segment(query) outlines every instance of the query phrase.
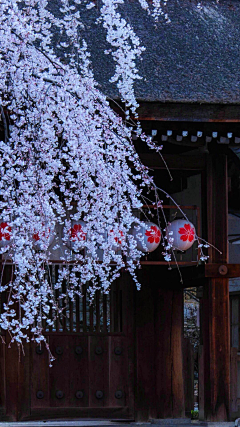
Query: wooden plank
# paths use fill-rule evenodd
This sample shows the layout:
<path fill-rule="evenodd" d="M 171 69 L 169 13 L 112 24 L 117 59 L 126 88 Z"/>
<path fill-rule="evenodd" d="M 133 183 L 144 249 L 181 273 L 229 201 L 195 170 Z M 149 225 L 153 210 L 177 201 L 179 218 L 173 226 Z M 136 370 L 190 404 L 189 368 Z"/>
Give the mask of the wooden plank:
<path fill-rule="evenodd" d="M 134 410 L 136 394 L 135 381 L 136 352 L 135 347 L 135 299 L 136 287 L 135 283 L 128 272 L 125 271 L 121 273 L 120 288 L 122 292 L 122 331 L 127 339 L 127 350 L 126 352 L 127 358 L 126 364 L 127 362 L 128 383 L 127 381 L 128 390 L 126 398 L 126 403 L 129 408 L 129 413 L 134 419 Z M 151 413 L 151 418 L 155 414 Z"/>
<path fill-rule="evenodd" d="M 69 300 L 66 298 L 65 297 L 62 301 L 63 306 L 62 323 L 62 328 L 63 332 L 67 330 L 67 316 L 68 304 Z M 65 294 L 66 294 L 66 280 L 63 280 L 62 287 L 62 293 Z"/>
<path fill-rule="evenodd" d="M 114 326 L 114 309 L 115 305 L 114 298 L 114 292 L 115 292 L 114 288 L 114 284 L 113 284 L 110 291 L 110 332 L 113 333 L 115 332 Z"/>
<path fill-rule="evenodd" d="M 75 296 L 76 312 L 76 332 L 80 333 L 80 299 L 78 295 Z"/>
<path fill-rule="evenodd" d="M 113 336 L 109 338 L 109 403 L 108 401 L 109 406 L 115 407 L 119 406 L 122 407 L 127 406 L 128 394 L 128 376 L 127 343 L 127 339 L 124 337 L 115 337 Z M 119 349 L 121 349 L 121 353 L 120 353 Z"/>
<path fill-rule="evenodd" d="M 100 298 L 99 291 L 96 291 L 96 295 L 95 299 L 96 303 L 96 332 L 100 332 Z"/>
<path fill-rule="evenodd" d="M 83 289 L 82 306 L 83 314 L 82 312 L 83 318 L 83 332 L 87 332 L 87 297 L 86 288 L 84 285 Z"/>
<path fill-rule="evenodd" d="M 69 331 L 72 332 L 73 332 L 73 306 L 74 308 L 73 304 L 73 300 L 70 298 L 68 299 L 69 303 Z"/>
<path fill-rule="evenodd" d="M 58 332 L 60 329 L 60 323 L 59 314 L 57 314 L 57 317 L 55 322 L 56 326 L 56 331 Z M 56 301 L 58 301 L 59 295 L 59 289 L 56 289 L 55 292 Z M 53 268 L 55 267 L 53 266 L 52 266 Z M 61 316 L 62 318 L 62 315 Z"/>
<path fill-rule="evenodd" d="M 24 355 L 22 349 L 21 350 L 19 355 L 18 364 L 18 421 L 25 417 L 30 415 L 30 388 L 31 390 L 30 381 L 30 345 L 26 344 L 24 350 Z"/>
<path fill-rule="evenodd" d="M 108 406 L 109 394 L 109 338 L 102 336 L 89 336 L 89 401 L 89 407 L 103 407 Z M 98 392 L 102 392 L 102 396 L 95 394 Z"/>
<path fill-rule="evenodd" d="M 5 367 L 6 385 L 6 414 L 11 421 L 18 421 L 18 392 L 19 394 L 18 385 L 18 368 L 19 352 L 19 348 L 16 343 L 10 345 L 10 337 L 8 333 L 6 336 L 6 363 Z M 8 346 L 11 345 L 11 347 Z"/>
<path fill-rule="evenodd" d="M 231 347 L 230 371 L 230 378 L 231 382 L 230 391 L 231 411 L 232 412 L 238 412 L 237 396 L 238 374 L 238 354 L 237 356 L 238 349 L 234 347 Z"/>
<path fill-rule="evenodd" d="M 89 382 L 88 343 L 88 338 L 79 336 L 68 336 L 68 350 L 69 354 L 68 358 L 69 362 L 69 366 L 65 374 L 69 381 L 69 407 L 89 407 Z"/>
<path fill-rule="evenodd" d="M 182 345 L 183 305 L 183 291 L 180 289 L 176 290 L 166 289 L 157 289 L 156 296 L 156 302 L 155 347 L 156 355 L 155 359 L 156 373 L 155 371 L 156 381 L 157 411 L 157 418 L 182 418 L 185 416 L 184 395 L 183 370 L 182 349 Z M 168 279 L 160 277 L 163 281 Z"/>
<path fill-rule="evenodd" d="M 68 335 L 54 335 L 54 334 L 49 337 L 49 343 L 50 349 L 52 353 L 55 358 L 53 365 L 49 372 L 50 403 L 50 407 L 65 407 L 69 406 L 69 379 L 67 374 L 66 376 L 66 367 L 69 367 L 69 350 Z M 63 393 L 63 397 L 57 397 L 59 396 L 58 391 Z M 62 374 L 65 373 L 65 375 Z"/>
<path fill-rule="evenodd" d="M 33 410 L 30 416 L 25 418 L 24 420 L 29 420 L 44 419 L 42 420 L 51 419 L 62 419 L 71 418 L 94 419 L 92 418 L 101 419 L 114 419 L 134 421 L 129 412 L 129 407 L 101 407 L 75 408 L 64 407 L 62 408 L 48 408 L 47 410 L 42 408 L 38 408 Z"/>
<path fill-rule="evenodd" d="M 103 321 L 102 332 L 107 332 L 107 296 L 105 293 L 103 296 Z"/>
<path fill-rule="evenodd" d="M 149 270 L 139 272 L 139 280 L 141 284 L 141 290 L 139 291 L 135 290 L 135 296 L 136 306 L 135 311 L 136 321 L 136 363 L 136 387 L 137 391 L 135 401 L 135 416 L 138 421 L 148 420 L 150 418 L 156 418 L 157 414 L 155 404 L 156 400 L 155 391 L 155 373 L 153 367 L 155 364 L 155 356 L 154 352 L 155 344 L 155 338 L 158 339 L 155 335 L 154 314 L 154 294 L 153 287 L 148 284 L 152 282 L 149 276 Z"/>
<path fill-rule="evenodd" d="M 90 314 L 90 332 L 93 332 L 94 330 L 93 314 L 93 304 L 96 302 L 94 301 L 90 304 L 89 308 Z"/>
<path fill-rule="evenodd" d="M 36 408 L 46 408 L 50 406 L 49 397 L 49 354 L 47 349 L 44 343 L 39 346 L 32 342 L 31 347 L 31 353 L 30 351 L 31 359 L 31 409 Z M 38 398 L 37 394 L 39 391 L 44 393 L 42 398 Z"/>

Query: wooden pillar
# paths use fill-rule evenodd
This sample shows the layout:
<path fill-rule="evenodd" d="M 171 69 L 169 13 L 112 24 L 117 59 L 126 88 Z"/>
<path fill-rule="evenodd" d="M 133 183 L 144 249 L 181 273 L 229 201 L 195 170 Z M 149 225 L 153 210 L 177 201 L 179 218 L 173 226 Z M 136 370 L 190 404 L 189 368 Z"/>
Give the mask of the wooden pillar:
<path fill-rule="evenodd" d="M 212 421 L 228 421 L 230 414 L 230 338 L 229 313 L 229 292 L 228 279 L 224 278 L 210 278 L 204 287 L 203 302 L 203 334 L 204 356 L 204 414 L 205 420 Z M 210 255 L 209 262 L 225 263 L 228 261 L 227 234 L 228 210 L 227 187 L 227 159 L 225 154 L 219 154 L 220 146 L 209 157 L 207 176 L 207 205 L 208 227 L 208 241 L 219 249 L 222 253 L 221 254 L 210 247 L 209 253 Z"/>
<path fill-rule="evenodd" d="M 155 340 L 154 331 L 154 279 L 151 278 L 151 268 L 143 268 L 139 274 L 139 278 L 141 285 L 141 291 L 135 291 L 136 301 L 136 355 L 135 409 L 135 421 L 147 421 L 151 418 L 156 418 L 155 399 L 156 392 L 155 383 L 154 338 Z"/>
<path fill-rule="evenodd" d="M 155 313 L 155 362 L 156 384 L 156 405 L 158 418 L 180 418 L 185 417 L 184 393 L 183 370 L 182 344 L 183 342 L 183 293 L 182 289 L 173 290 L 169 289 L 157 289 Z"/>

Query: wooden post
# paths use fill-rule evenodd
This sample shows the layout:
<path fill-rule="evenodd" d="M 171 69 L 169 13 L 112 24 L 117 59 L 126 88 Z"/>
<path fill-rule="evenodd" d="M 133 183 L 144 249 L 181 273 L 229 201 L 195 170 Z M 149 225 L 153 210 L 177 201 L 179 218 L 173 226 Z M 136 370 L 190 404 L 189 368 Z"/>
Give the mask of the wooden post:
<path fill-rule="evenodd" d="M 183 293 L 182 289 L 173 290 L 169 289 L 157 289 L 155 316 L 155 358 L 156 380 L 156 405 L 158 418 L 180 418 L 185 417 L 184 393 L 183 370 L 182 345 L 183 337 Z"/>
<path fill-rule="evenodd" d="M 229 313 L 229 292 L 228 279 L 223 277 L 214 278 L 213 276 L 204 287 L 203 306 L 203 334 L 204 356 L 204 416 L 205 420 L 214 421 L 227 421 L 230 417 L 230 336 Z M 209 253 L 210 255 L 209 262 L 225 263 L 228 262 L 227 239 L 228 206 L 227 191 L 227 159 L 225 154 L 219 154 L 220 146 L 209 157 L 207 176 L 207 201 L 208 223 L 208 240 L 222 252 L 221 254 L 210 247 Z"/>
<path fill-rule="evenodd" d="M 189 338 L 184 338 L 183 343 L 183 357 L 184 379 L 184 384 L 185 406 L 185 413 L 187 417 L 191 418 L 191 412 L 194 408 L 194 349 L 191 343 Z"/>
<path fill-rule="evenodd" d="M 142 285 L 140 291 L 135 290 L 136 302 L 136 373 L 135 371 L 136 378 L 135 413 L 135 421 L 146 421 L 150 418 L 156 418 L 155 405 L 155 399 L 156 391 L 155 387 L 154 356 L 154 303 L 155 299 L 154 294 L 154 282 L 150 278 L 151 268 L 146 267 L 139 272 L 139 279 Z"/>

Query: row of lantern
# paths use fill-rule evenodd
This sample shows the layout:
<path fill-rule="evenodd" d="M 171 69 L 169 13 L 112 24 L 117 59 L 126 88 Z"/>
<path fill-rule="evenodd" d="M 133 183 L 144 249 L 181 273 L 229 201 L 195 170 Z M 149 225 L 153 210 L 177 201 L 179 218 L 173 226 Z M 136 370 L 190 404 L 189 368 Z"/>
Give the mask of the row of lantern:
<path fill-rule="evenodd" d="M 193 244 L 196 238 L 196 234 L 194 226 L 191 222 L 183 219 L 177 219 L 167 226 L 166 231 L 167 242 L 175 249 L 185 251 L 189 249 Z M 141 225 L 134 225 L 130 230 L 130 234 L 134 237 L 137 242 L 137 249 L 145 253 L 152 252 L 159 246 L 161 239 L 161 232 L 159 227 L 152 222 L 145 222 Z M 78 251 L 83 249 L 87 237 L 86 224 L 84 221 L 78 220 L 80 221 L 72 221 L 72 226 L 69 230 L 67 237 L 62 236 L 66 244 L 69 249 Z M 37 250 L 41 248 L 41 241 L 46 240 L 48 246 L 52 245 L 54 238 L 54 232 L 52 231 L 46 226 L 40 239 L 39 232 L 34 233 L 32 237 Z M 0 248 L 11 243 L 11 227 L 5 222 L 0 222 Z M 113 248 L 116 252 L 121 249 L 122 244 L 125 240 L 125 236 L 121 230 L 119 230 L 118 235 L 114 236 L 114 231 L 110 230 L 108 234 L 113 241 Z"/>

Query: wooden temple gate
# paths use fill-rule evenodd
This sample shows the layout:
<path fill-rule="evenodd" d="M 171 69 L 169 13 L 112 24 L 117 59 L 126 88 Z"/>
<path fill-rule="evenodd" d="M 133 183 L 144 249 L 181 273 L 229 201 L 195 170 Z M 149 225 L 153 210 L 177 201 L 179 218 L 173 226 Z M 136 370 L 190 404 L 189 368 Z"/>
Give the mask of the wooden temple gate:
<path fill-rule="evenodd" d="M 185 155 L 186 150 L 178 151 L 180 144 L 172 152 L 163 154 L 170 170 L 178 176 L 201 174 L 201 210 L 202 214 L 201 233 L 206 239 L 219 249 L 221 253 L 210 248 L 208 264 L 196 267 L 192 261 L 183 262 L 182 275 L 184 284 L 180 283 L 178 271 L 175 267 L 170 272 L 166 262 L 148 257 L 142 261 L 142 269 L 139 273 L 142 288 L 139 293 L 125 271 L 108 297 L 97 294 L 94 306 L 89 308 L 87 298 L 68 306 L 62 319 L 58 319 L 52 329 L 46 327 L 46 335 L 50 348 L 56 360 L 49 369 L 48 351 L 33 344 L 24 347 L 25 355 L 15 346 L 1 346 L 0 363 L 1 374 L 0 393 L 0 403 L 2 410 L 2 419 L 21 419 L 66 417 L 103 418 L 146 420 L 150 418 L 179 418 L 185 417 L 183 359 L 183 287 L 203 286 L 202 311 L 202 334 L 204 375 L 202 401 L 202 418 L 211 421 L 224 421 L 230 419 L 230 342 L 228 277 L 240 277 L 240 266 L 228 264 L 227 235 L 227 210 L 228 206 L 227 187 L 227 157 L 225 148 L 212 141 L 207 152 L 203 152 L 200 145 Z M 193 108 L 186 110 L 181 124 L 179 108 L 163 109 L 145 105 L 142 117 L 146 132 L 156 128 L 163 137 L 167 128 L 189 126 L 196 131 L 199 125 L 193 122 L 199 117 L 204 124 L 203 129 L 208 129 L 209 113 L 200 108 L 195 113 Z M 165 166 L 158 155 L 140 151 L 141 159 L 157 173 L 165 170 Z M 211 118 L 216 129 L 220 128 L 217 109 Z M 224 116 L 234 117 L 233 111 L 226 111 Z M 172 125 L 166 121 L 165 113 Z M 10 338 L 6 335 L 7 345 Z"/>

